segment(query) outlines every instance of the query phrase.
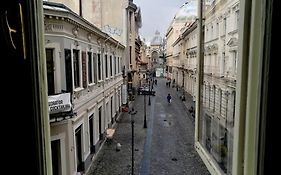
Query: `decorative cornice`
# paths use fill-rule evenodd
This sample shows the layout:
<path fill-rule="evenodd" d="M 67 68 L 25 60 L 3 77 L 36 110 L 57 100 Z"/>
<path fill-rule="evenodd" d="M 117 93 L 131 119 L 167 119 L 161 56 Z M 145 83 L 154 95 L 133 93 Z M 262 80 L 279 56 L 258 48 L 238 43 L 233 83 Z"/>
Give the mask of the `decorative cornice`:
<path fill-rule="evenodd" d="M 53 20 L 58 20 L 56 21 L 62 20 L 77 27 L 77 32 L 73 30 L 72 33 L 76 38 L 79 34 L 79 30 L 85 30 L 85 31 L 94 35 L 103 40 L 106 40 L 108 37 L 108 35 L 102 31 L 97 27 L 85 19 L 81 17 L 68 8 L 62 4 L 57 3 L 53 3 L 44 1 L 44 18 L 47 19 L 52 19 L 52 21 L 45 22 L 45 29 L 47 29 L 50 31 L 58 30 L 62 31 L 64 29 L 63 25 L 61 26 L 57 25 L 58 24 Z M 110 42 L 113 43 L 117 44 L 121 48 L 125 48 L 125 46 L 121 44 L 116 40 L 113 38 L 109 38 Z M 60 7 L 58 11 L 57 8 L 52 8 L 54 7 Z M 53 23 L 56 24 L 56 25 L 49 25 Z M 89 41 L 88 35 L 86 36 Z"/>

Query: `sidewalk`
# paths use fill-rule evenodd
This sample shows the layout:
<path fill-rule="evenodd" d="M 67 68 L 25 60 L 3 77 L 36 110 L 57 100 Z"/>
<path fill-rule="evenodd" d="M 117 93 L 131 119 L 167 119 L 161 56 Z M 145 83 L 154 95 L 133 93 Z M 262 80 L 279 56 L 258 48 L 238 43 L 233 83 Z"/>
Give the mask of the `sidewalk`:
<path fill-rule="evenodd" d="M 121 175 L 130 175 L 132 170 L 131 166 L 132 162 L 132 127 L 131 118 L 130 114 L 126 112 L 121 115 L 118 122 L 116 126 L 116 130 L 112 142 L 105 142 L 103 146 L 95 158 L 94 162 L 91 166 L 87 174 L 88 175 L 104 175 L 108 174 Z M 137 113 L 133 116 L 134 120 L 134 159 L 135 161 L 134 166 L 134 170 L 135 174 L 139 174 L 139 169 L 142 158 L 142 156 L 146 134 L 146 129 L 143 128 L 143 117 L 144 113 L 143 100 L 143 96 L 136 96 L 135 102 L 130 105 L 130 110 L 133 104 L 134 108 Z M 121 148 L 119 152 L 116 149 L 117 143 L 121 143 Z"/>
<path fill-rule="evenodd" d="M 195 101 L 193 101 L 193 97 L 188 93 L 186 92 L 184 93 L 185 97 L 185 101 L 182 101 L 184 106 L 185 106 L 186 110 L 187 113 L 191 115 L 189 116 L 192 116 L 191 113 L 190 114 L 189 110 L 192 106 L 195 111 Z M 176 87 L 175 90 L 177 93 L 179 99 L 180 98 L 181 99 L 182 94 L 183 96 L 182 89 L 178 89 L 180 90 L 176 91 Z M 194 113 L 194 117 L 192 117 L 193 121 L 194 121 L 195 114 Z"/>

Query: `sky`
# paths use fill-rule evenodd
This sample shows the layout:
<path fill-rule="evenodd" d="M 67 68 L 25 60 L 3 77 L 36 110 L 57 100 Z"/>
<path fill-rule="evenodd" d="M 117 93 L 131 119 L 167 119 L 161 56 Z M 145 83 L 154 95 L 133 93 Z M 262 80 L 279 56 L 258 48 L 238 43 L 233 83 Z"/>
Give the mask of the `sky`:
<path fill-rule="evenodd" d="M 142 22 L 142 26 L 140 30 L 140 34 L 142 38 L 145 38 L 146 42 L 148 42 L 152 39 L 157 29 L 160 33 L 160 37 L 164 37 L 169 26 L 172 20 L 176 13 L 179 9 L 186 1 L 187 0 L 133 0 L 134 4 L 141 8 Z"/>

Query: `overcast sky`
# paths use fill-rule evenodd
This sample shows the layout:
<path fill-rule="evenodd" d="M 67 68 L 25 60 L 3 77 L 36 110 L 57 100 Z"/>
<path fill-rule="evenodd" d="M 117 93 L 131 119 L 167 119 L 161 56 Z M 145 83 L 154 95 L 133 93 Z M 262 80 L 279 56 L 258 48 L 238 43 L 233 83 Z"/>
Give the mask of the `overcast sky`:
<path fill-rule="evenodd" d="M 133 0 L 134 4 L 135 4 L 141 8 L 142 22 L 142 27 L 140 31 L 141 36 L 145 38 L 147 43 L 151 40 L 154 35 L 157 29 L 160 33 L 161 37 L 164 37 L 168 27 L 170 24 L 174 16 L 179 9 L 186 1 L 187 0 Z"/>

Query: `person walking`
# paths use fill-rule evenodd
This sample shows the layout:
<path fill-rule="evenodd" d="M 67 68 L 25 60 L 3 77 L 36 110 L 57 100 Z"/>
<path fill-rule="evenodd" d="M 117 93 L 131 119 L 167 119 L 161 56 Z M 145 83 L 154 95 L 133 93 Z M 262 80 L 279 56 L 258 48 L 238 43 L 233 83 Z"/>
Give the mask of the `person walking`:
<path fill-rule="evenodd" d="M 168 103 L 171 103 L 172 98 L 170 94 L 169 95 L 168 93 L 167 98 Z"/>

